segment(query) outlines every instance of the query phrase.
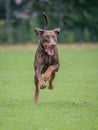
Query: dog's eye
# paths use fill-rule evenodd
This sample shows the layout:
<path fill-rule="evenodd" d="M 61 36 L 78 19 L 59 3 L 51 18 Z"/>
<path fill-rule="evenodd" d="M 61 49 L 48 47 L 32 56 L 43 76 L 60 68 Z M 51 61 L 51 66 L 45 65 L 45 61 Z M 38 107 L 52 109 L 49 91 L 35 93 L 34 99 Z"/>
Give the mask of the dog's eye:
<path fill-rule="evenodd" d="M 52 35 L 52 38 L 55 39 L 55 35 Z"/>
<path fill-rule="evenodd" d="M 52 35 L 52 37 L 54 40 L 55 42 L 56 40 L 56 36 L 54 35 Z"/>

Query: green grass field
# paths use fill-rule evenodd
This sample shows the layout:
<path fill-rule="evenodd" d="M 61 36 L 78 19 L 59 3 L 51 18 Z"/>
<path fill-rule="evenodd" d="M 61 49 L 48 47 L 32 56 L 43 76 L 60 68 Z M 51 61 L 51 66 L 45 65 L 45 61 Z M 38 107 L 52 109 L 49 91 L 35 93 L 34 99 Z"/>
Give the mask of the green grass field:
<path fill-rule="evenodd" d="M 60 69 L 55 78 L 54 83 L 55 88 L 52 90 L 47 89 L 41 90 L 40 95 L 40 99 L 38 104 L 33 104 L 34 90 L 35 89 L 34 84 L 34 79 L 33 81 L 34 73 L 33 67 L 34 55 L 35 51 L 26 49 L 19 50 L 13 49 L 4 50 L 0 50 L 0 130 L 98 130 L 98 48 L 60 48 L 59 50 L 60 60 L 61 64 Z"/>

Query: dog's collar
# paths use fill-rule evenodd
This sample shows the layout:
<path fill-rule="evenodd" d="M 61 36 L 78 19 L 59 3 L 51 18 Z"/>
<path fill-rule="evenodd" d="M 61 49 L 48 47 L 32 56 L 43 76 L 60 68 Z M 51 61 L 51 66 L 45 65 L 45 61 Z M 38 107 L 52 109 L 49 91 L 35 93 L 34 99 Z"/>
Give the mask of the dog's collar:
<path fill-rule="evenodd" d="M 41 42 L 39 45 L 41 49 L 41 50 L 45 51 L 44 47 L 41 45 Z"/>

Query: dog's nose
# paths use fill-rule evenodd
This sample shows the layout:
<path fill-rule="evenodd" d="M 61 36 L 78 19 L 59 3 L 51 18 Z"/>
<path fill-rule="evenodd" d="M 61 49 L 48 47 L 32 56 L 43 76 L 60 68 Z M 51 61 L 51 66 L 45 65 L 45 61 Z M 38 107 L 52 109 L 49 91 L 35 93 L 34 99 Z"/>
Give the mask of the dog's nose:
<path fill-rule="evenodd" d="M 51 47 L 51 48 L 55 48 L 56 44 L 52 44 Z"/>
<path fill-rule="evenodd" d="M 55 47 L 56 45 L 56 43 L 51 43 L 51 47 Z"/>

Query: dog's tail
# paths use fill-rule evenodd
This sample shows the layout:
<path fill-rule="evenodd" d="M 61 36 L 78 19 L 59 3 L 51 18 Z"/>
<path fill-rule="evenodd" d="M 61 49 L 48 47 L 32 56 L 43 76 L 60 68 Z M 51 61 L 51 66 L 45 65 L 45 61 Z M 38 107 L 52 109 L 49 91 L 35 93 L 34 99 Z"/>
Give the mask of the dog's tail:
<path fill-rule="evenodd" d="M 45 19 L 45 25 L 44 29 L 47 30 L 48 26 L 48 20 L 47 16 L 45 12 L 42 13 Z"/>

